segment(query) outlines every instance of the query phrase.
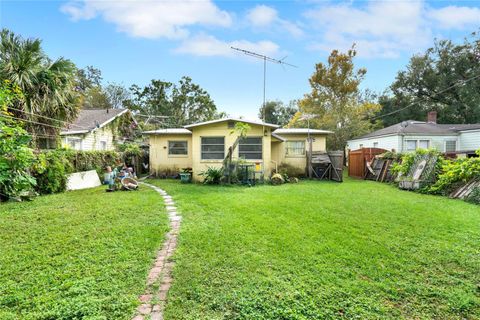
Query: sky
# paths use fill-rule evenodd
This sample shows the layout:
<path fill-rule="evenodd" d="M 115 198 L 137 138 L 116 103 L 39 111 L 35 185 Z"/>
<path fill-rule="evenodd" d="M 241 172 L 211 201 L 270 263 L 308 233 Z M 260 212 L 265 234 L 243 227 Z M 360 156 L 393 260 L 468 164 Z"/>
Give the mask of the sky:
<path fill-rule="evenodd" d="M 434 39 L 449 39 L 458 42 L 480 28 L 480 1 L 342 1 L 294 0 L 290 1 L 178 0 L 98 0 L 50 1 L 0 0 L 0 26 L 28 38 L 40 38 L 46 53 L 52 58 L 64 57 L 70 59 L 80 68 L 91 65 L 101 70 L 105 83 L 114 82 L 129 86 L 133 84 L 146 85 L 154 78 L 176 83 L 182 76 L 189 76 L 209 93 L 220 111 L 225 111 L 231 116 L 255 119 L 263 99 L 263 61 L 234 51 L 232 46 L 256 52 L 277 59 L 281 59 L 297 67 L 284 66 L 271 63 L 267 64 L 266 94 L 267 100 L 280 100 L 286 103 L 299 98 L 310 91 L 308 80 L 316 63 L 325 62 L 332 49 L 347 51 L 355 42 L 357 51 L 355 66 L 367 68 L 367 74 L 361 88 L 382 92 L 393 82 L 397 73 L 405 69 L 411 56 L 422 52 L 433 44 Z"/>

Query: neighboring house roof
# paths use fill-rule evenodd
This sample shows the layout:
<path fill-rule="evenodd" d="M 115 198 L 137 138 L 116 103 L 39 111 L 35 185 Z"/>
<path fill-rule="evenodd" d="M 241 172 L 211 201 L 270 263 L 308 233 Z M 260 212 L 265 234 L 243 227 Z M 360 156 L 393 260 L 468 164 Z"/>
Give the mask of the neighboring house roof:
<path fill-rule="evenodd" d="M 280 126 L 278 125 L 272 124 L 259 121 L 253 121 L 244 119 L 236 118 L 232 118 L 228 117 L 230 118 L 226 118 L 214 120 L 203 122 L 187 125 L 186 124 L 185 128 L 190 128 L 216 123 L 230 121 L 240 122 L 257 125 L 269 127 L 273 128 L 277 128 Z"/>
<path fill-rule="evenodd" d="M 281 129 L 277 129 L 273 132 L 276 134 L 284 134 L 282 135 L 289 134 L 309 134 L 307 133 L 314 134 L 330 134 L 334 133 L 332 131 L 315 129 L 301 128 L 283 128 Z"/>
<path fill-rule="evenodd" d="M 79 114 L 76 120 L 61 131 L 60 134 L 63 135 L 78 134 L 87 133 L 93 130 L 103 127 L 118 117 L 128 112 L 128 109 L 82 109 Z"/>
<path fill-rule="evenodd" d="M 370 133 L 350 140 L 356 140 L 375 137 L 381 136 L 392 135 L 414 134 L 425 135 L 456 135 L 458 132 L 468 130 L 480 129 L 480 124 L 438 124 L 429 122 L 425 122 L 412 120 L 408 120 Z"/>
<path fill-rule="evenodd" d="M 189 130 L 184 128 L 170 128 L 168 129 L 163 129 L 148 131 L 142 132 L 145 134 L 160 134 L 158 135 L 165 134 L 186 134 L 190 135 L 193 133 Z"/>

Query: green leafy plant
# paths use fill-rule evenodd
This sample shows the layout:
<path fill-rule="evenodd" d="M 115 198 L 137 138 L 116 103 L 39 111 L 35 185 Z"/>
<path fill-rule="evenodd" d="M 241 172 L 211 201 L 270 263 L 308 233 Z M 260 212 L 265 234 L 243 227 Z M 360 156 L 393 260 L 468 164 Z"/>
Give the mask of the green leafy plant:
<path fill-rule="evenodd" d="M 204 179 L 203 183 L 206 184 L 216 185 L 220 184 L 221 180 L 223 176 L 223 169 L 221 168 L 208 167 L 207 170 L 204 171 L 199 174 L 200 176 L 204 177 Z"/>
<path fill-rule="evenodd" d="M 23 129 L 21 122 L 12 120 L 11 115 L 7 110 L 8 106 L 24 97 L 18 87 L 5 80 L 0 89 L 0 200 L 13 199 L 20 200 L 34 196 L 33 188 L 36 184 L 36 180 L 30 175 L 29 169 L 34 162 L 35 157 L 32 150 L 29 146 L 32 137 Z"/>
<path fill-rule="evenodd" d="M 472 190 L 472 191 L 465 199 L 465 201 L 479 205 L 480 205 L 480 187 L 477 187 Z"/>
<path fill-rule="evenodd" d="M 459 158 L 461 159 L 447 160 L 443 161 L 441 172 L 438 176 L 436 183 L 430 187 L 430 192 L 435 193 L 448 193 L 453 185 L 458 182 L 467 182 L 472 179 L 476 178 L 480 178 L 480 158 Z"/>

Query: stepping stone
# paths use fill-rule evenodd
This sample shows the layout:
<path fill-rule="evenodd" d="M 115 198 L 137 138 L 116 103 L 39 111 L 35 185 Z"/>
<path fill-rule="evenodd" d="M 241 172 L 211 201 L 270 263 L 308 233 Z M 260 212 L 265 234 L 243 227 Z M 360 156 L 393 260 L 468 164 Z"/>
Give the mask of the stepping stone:
<path fill-rule="evenodd" d="M 176 211 L 177 208 L 174 206 L 166 206 L 166 210 L 169 211 Z"/>

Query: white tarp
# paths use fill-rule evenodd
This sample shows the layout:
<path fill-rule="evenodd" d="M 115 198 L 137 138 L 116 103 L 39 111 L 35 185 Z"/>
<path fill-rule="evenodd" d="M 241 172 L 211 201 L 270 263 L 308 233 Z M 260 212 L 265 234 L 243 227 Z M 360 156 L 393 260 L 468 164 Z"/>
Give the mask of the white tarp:
<path fill-rule="evenodd" d="M 101 185 L 100 180 L 96 171 L 94 170 L 89 170 L 91 171 L 77 172 L 69 175 L 67 182 L 67 190 L 76 190 L 97 187 Z"/>

